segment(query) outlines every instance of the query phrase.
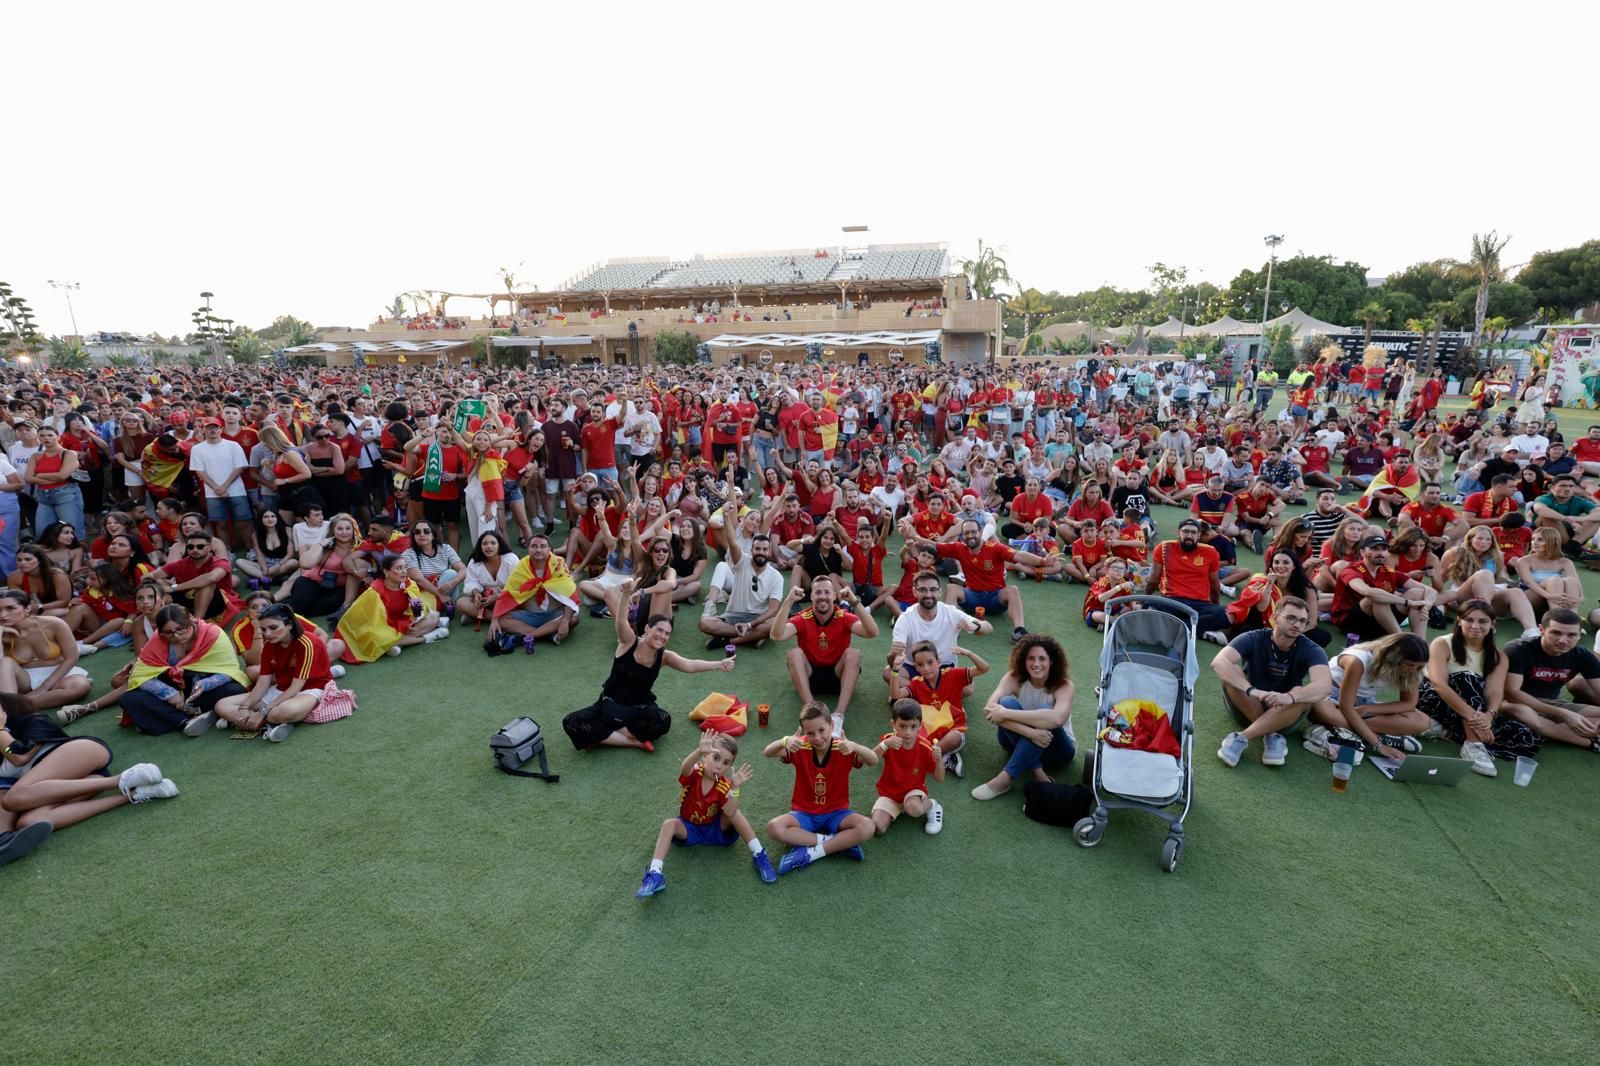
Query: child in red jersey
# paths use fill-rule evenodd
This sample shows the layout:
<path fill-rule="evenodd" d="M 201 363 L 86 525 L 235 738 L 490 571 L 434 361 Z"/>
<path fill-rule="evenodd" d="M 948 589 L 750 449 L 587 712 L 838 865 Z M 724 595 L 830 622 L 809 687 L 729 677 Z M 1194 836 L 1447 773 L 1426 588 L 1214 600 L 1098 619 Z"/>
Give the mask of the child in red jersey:
<path fill-rule="evenodd" d="M 767 826 L 767 837 L 791 846 L 779 862 L 778 873 L 788 874 L 828 855 L 842 853 L 860 862 L 865 857 L 859 845 L 874 834 L 873 821 L 850 810 L 849 774 L 854 769 L 879 763 L 876 751 L 833 734 L 833 724 L 826 704 L 814 700 L 800 710 L 800 732 L 772 742 L 763 751 L 764 756 L 781 758 L 796 769 L 791 811 L 771 820 Z"/>
<path fill-rule="evenodd" d="M 1119 557 L 1114 557 L 1109 560 L 1102 576 L 1091 586 L 1084 599 L 1083 612 L 1085 624 L 1094 630 L 1102 630 L 1109 617 L 1106 607 L 1107 601 L 1122 596 L 1135 594 L 1139 591 L 1136 583 L 1129 579 L 1129 566 L 1126 560 Z"/>
<path fill-rule="evenodd" d="M 915 698 L 898 698 L 891 706 L 891 732 L 884 734 L 875 750 L 882 758 L 882 769 L 877 786 L 878 796 L 870 813 L 877 835 L 885 834 L 901 813 L 925 818 L 925 832 L 935 835 L 942 830 L 943 806 L 930 797 L 926 789 L 926 777 L 930 772 L 938 782 L 944 780 L 944 766 L 936 754 L 934 743 L 922 730 L 921 706 Z"/>
<path fill-rule="evenodd" d="M 1533 531 L 1526 526 L 1526 519 L 1522 511 L 1513 511 L 1502 515 L 1494 528 L 1494 535 L 1508 565 L 1527 554 L 1532 543 Z"/>
<path fill-rule="evenodd" d="M 728 774 L 738 753 L 737 739 L 722 733 L 704 732 L 697 749 L 685 759 L 679 770 L 680 808 L 678 816 L 663 821 L 650 863 L 635 898 L 648 898 L 666 889 L 663 862 L 674 842 L 684 846 L 730 846 L 736 838 L 743 840 L 752 852 L 752 863 L 763 883 L 774 883 L 777 876 L 765 851 L 747 819 L 737 807 L 740 789 L 754 774 L 749 762 Z"/>
<path fill-rule="evenodd" d="M 913 698 L 921 705 L 949 712 L 951 722 L 933 727 L 929 732 L 929 738 L 936 745 L 944 763 L 958 778 L 964 776 L 964 766 L 959 753 L 966 739 L 967 719 L 963 704 L 965 696 L 970 694 L 976 677 L 988 672 L 989 664 L 974 653 L 959 646 L 952 648 L 952 655 L 967 658 L 973 665 L 969 668 L 942 666 L 939 651 L 931 641 L 919 641 L 907 653 L 914 673 L 908 681 L 903 671 L 897 670 L 891 675 L 891 699 Z"/>

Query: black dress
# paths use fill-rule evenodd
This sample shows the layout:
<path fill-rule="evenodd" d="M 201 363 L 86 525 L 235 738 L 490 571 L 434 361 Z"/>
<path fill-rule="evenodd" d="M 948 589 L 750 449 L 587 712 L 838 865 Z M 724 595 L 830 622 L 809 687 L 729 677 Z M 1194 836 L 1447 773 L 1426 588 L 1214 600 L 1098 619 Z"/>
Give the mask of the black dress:
<path fill-rule="evenodd" d="M 639 741 L 653 741 L 669 732 L 671 716 L 656 704 L 653 688 L 662 666 L 664 650 L 657 652 L 653 663 L 648 667 L 640 665 L 635 658 L 637 640 L 614 659 L 610 674 L 603 685 L 600 697 L 593 705 L 570 713 L 563 719 L 563 727 L 576 749 L 592 747 L 619 729 L 627 729 Z"/>

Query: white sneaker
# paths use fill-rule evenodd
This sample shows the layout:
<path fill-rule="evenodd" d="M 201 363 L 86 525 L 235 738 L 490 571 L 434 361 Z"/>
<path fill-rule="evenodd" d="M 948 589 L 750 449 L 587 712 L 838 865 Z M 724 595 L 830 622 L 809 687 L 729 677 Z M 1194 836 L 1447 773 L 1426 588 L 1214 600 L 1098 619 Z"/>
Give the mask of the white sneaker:
<path fill-rule="evenodd" d="M 1263 765 L 1270 766 L 1281 766 L 1285 764 L 1288 746 L 1286 738 L 1280 733 L 1273 732 L 1264 737 L 1264 752 L 1262 758 Z"/>
<path fill-rule="evenodd" d="M 336 663 L 330 666 L 330 677 L 337 679 L 343 678 L 346 674 L 346 666 Z"/>
<path fill-rule="evenodd" d="M 118 787 L 123 793 L 131 798 L 135 789 L 142 786 L 152 786 L 163 780 L 163 775 L 159 767 L 152 763 L 139 763 L 125 769 L 118 777 Z"/>
<path fill-rule="evenodd" d="M 280 743 L 287 739 L 294 729 L 294 723 L 278 723 L 266 730 L 264 737 L 268 742 Z"/>
<path fill-rule="evenodd" d="M 431 644 L 448 638 L 450 634 L 448 627 L 444 626 L 439 626 L 423 636 L 423 644 Z"/>
<path fill-rule="evenodd" d="M 1220 645 L 1226 645 L 1228 640 L 1225 632 L 1220 630 L 1213 630 L 1201 634 L 1201 639 Z"/>
<path fill-rule="evenodd" d="M 1521 635 L 1522 639 L 1538 640 L 1541 635 L 1541 630 L 1536 627 L 1531 627 L 1523 630 Z"/>
<path fill-rule="evenodd" d="M 1497 769 L 1494 759 L 1482 742 L 1468 741 L 1461 746 L 1460 753 L 1461 758 L 1472 761 L 1472 771 L 1488 778 L 1497 777 Z"/>
<path fill-rule="evenodd" d="M 395 644 L 388 649 L 385 654 L 389 657 L 397 657 L 401 655 L 403 650 L 402 646 L 398 644 Z"/>
<path fill-rule="evenodd" d="M 173 798 L 179 795 L 179 789 L 171 779 L 164 778 L 152 784 L 141 785 L 133 789 L 129 795 L 131 802 L 135 804 L 146 802 L 155 799 Z"/>
<path fill-rule="evenodd" d="M 932 836 L 941 832 L 943 825 L 943 807 L 936 801 L 931 801 L 931 806 L 925 817 L 925 832 Z"/>
<path fill-rule="evenodd" d="M 101 650 L 98 646 L 92 644 L 81 642 L 77 642 L 77 651 L 80 657 L 92 655 Z"/>
<path fill-rule="evenodd" d="M 181 728 L 184 735 L 190 737 L 202 736 L 215 727 L 220 720 L 220 715 L 213 711 L 203 713 L 192 718 Z"/>
<path fill-rule="evenodd" d="M 945 755 L 943 760 L 946 768 L 959 779 L 964 777 L 964 763 L 958 749 Z"/>
<path fill-rule="evenodd" d="M 1447 739 L 1447 734 L 1443 725 L 1436 720 L 1430 720 L 1430 724 L 1419 736 L 1421 740 L 1435 741 Z"/>
<path fill-rule="evenodd" d="M 1219 587 L 1222 595 L 1231 598 L 1236 598 L 1239 593 L 1236 587 L 1227 585 L 1223 585 Z"/>

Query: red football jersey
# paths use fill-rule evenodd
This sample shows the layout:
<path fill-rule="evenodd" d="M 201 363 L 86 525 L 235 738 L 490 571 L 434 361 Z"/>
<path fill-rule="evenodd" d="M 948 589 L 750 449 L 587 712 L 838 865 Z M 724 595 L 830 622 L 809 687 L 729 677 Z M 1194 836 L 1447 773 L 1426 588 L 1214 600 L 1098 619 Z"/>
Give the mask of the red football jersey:
<path fill-rule="evenodd" d="M 1442 537 L 1445 531 L 1459 516 L 1453 508 L 1442 504 L 1434 508 L 1427 508 L 1418 500 L 1404 506 L 1401 511 L 1430 537 Z"/>
<path fill-rule="evenodd" d="M 1380 567 L 1376 575 L 1367 569 L 1365 562 L 1354 562 L 1345 568 L 1338 577 L 1333 602 L 1330 612 L 1334 624 L 1339 624 L 1354 610 L 1359 609 L 1360 595 L 1349 587 L 1352 580 L 1359 579 L 1369 586 L 1393 593 L 1406 579 L 1396 570 L 1386 566 Z"/>
<path fill-rule="evenodd" d="M 877 785 L 877 793 L 897 803 L 903 802 L 908 791 L 917 790 L 926 791 L 926 775 L 936 769 L 933 743 L 926 733 L 918 732 L 915 748 L 885 749 L 881 761 L 882 768 Z M 882 740 L 888 740 L 892 733 L 883 735 Z"/>
<path fill-rule="evenodd" d="M 731 788 L 731 780 L 719 774 L 715 784 L 707 791 L 704 786 L 705 778 L 703 766 L 696 765 L 689 773 L 678 778 L 680 786 L 680 819 L 689 824 L 698 825 L 709 825 L 719 820 Z"/>
<path fill-rule="evenodd" d="M 940 557 L 957 559 L 961 565 L 968 589 L 983 592 L 996 592 L 1002 590 L 1007 582 L 1005 564 L 1016 556 L 1016 551 L 1008 546 L 995 541 L 987 541 L 981 545 L 977 552 L 973 552 L 964 542 L 941 543 L 936 546 Z"/>
<path fill-rule="evenodd" d="M 804 748 L 794 753 L 786 753 L 782 758 L 793 765 L 796 777 L 792 800 L 792 810 L 813 814 L 822 814 L 849 809 L 849 773 L 859 765 L 856 756 L 842 754 L 839 739 L 834 739 L 829 751 L 819 760 L 812 750 Z"/>
<path fill-rule="evenodd" d="M 967 721 L 962 703 L 966 687 L 971 684 L 975 675 L 971 669 L 958 667 L 946 667 L 941 670 L 935 685 L 931 687 L 919 676 L 912 678 L 909 684 L 910 695 L 920 704 L 933 707 L 947 706 L 953 719 L 953 728 L 962 731 L 966 729 Z M 932 738 L 936 740 L 949 730 L 941 727 Z"/>
<path fill-rule="evenodd" d="M 284 692 L 298 679 L 304 679 L 303 689 L 320 689 L 332 682 L 330 663 L 325 642 L 315 631 L 305 630 L 299 638 L 285 646 L 264 640 L 260 664 L 261 674 L 273 676 L 273 685 Z"/>
<path fill-rule="evenodd" d="M 816 620 L 814 608 L 808 608 L 789 619 L 797 632 L 797 642 L 809 662 L 815 665 L 832 666 L 838 663 L 850 646 L 852 635 L 851 629 L 858 617 L 847 611 L 836 609 L 826 625 L 821 624 Z"/>

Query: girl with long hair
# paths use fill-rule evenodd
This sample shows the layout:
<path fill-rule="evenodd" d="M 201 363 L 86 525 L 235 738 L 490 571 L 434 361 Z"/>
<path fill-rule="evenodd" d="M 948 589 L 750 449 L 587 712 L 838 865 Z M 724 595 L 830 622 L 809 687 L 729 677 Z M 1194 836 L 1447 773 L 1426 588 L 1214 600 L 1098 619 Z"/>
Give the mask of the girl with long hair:
<path fill-rule="evenodd" d="M 1508 569 L 1492 528 L 1488 526 L 1476 526 L 1469 530 L 1462 542 L 1446 551 L 1435 569 L 1436 586 L 1439 590 L 1438 605 L 1442 607 L 1477 599 L 1490 603 L 1498 617 L 1514 617 L 1523 628 L 1522 637 L 1538 638 L 1539 632 L 1534 612 L 1526 593 L 1508 584 Z"/>
<path fill-rule="evenodd" d="M 71 584 L 66 574 L 56 565 L 44 548 L 37 544 L 25 544 L 18 549 L 16 570 L 6 578 L 6 587 L 20 591 L 27 597 L 30 613 L 67 619 L 72 596 Z"/>
<path fill-rule="evenodd" d="M 1508 672 L 1508 659 L 1496 646 L 1494 636 L 1495 619 L 1492 607 L 1483 600 L 1468 600 L 1459 607 L 1453 632 L 1432 639 L 1425 677 L 1421 681 L 1417 707 L 1435 723 L 1425 736 L 1437 733 L 1451 742 L 1461 744 L 1460 756 L 1471 761 L 1473 770 L 1484 776 L 1497 776 L 1494 759 L 1537 755 L 1543 740 L 1537 732 L 1503 710 L 1504 683 Z"/>
<path fill-rule="evenodd" d="M 1282 548 L 1267 551 L 1265 571 L 1249 578 L 1226 608 L 1231 625 L 1228 634 L 1230 640 L 1254 629 L 1270 628 L 1278 605 L 1286 595 L 1315 603 L 1316 593 L 1305 575 L 1298 559 L 1292 551 Z M 1321 647 L 1327 647 L 1332 634 L 1314 625 L 1303 634 Z"/>
<path fill-rule="evenodd" d="M 677 580 L 672 592 L 672 600 L 674 604 L 695 602 L 708 561 L 703 528 L 692 518 L 684 516 L 676 520 L 675 535 L 672 539 L 671 564 Z"/>
<path fill-rule="evenodd" d="M 1393 760 L 1422 752 L 1419 736 L 1427 730 L 1431 721 L 1417 706 L 1420 683 L 1429 660 L 1429 648 L 1423 638 L 1411 633 L 1398 633 L 1348 647 L 1329 664 L 1334 686 L 1329 698 L 1319 705 L 1324 717 L 1336 713 L 1373 753 Z M 1329 747 L 1330 732 L 1326 726 L 1316 725 L 1306 729 L 1306 748 L 1325 754 Z M 1379 702 L 1379 694 L 1386 689 L 1395 691 L 1394 699 Z"/>
<path fill-rule="evenodd" d="M 1524 590 L 1536 614 L 1541 615 L 1549 608 L 1562 608 L 1577 610 L 1584 600 L 1584 591 L 1574 564 L 1563 552 L 1563 537 L 1561 531 L 1547 527 L 1534 529 L 1529 552 L 1518 558 L 1511 564 L 1525 586 Z"/>
<path fill-rule="evenodd" d="M 479 622 L 486 620 L 518 561 L 518 556 L 509 551 L 508 542 L 498 531 L 485 530 L 479 537 L 469 558 L 461 595 L 456 602 L 456 610 L 461 616 Z"/>

